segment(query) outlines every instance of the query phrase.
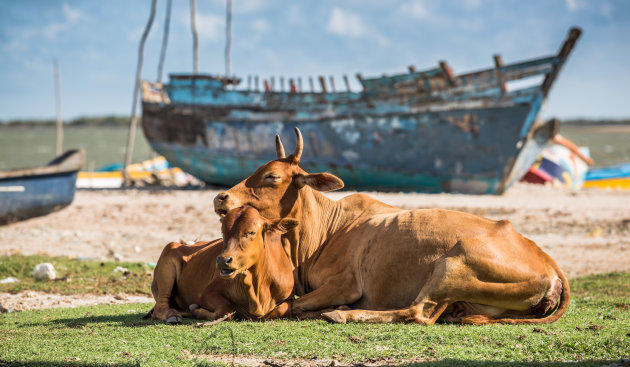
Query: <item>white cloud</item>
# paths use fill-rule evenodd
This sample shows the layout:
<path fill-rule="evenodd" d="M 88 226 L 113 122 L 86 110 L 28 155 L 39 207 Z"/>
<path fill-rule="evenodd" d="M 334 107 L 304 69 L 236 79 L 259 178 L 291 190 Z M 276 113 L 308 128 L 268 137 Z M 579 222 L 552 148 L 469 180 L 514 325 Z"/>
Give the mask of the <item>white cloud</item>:
<path fill-rule="evenodd" d="M 80 11 L 69 6 L 69 5 L 65 3 L 63 4 L 62 5 L 62 11 L 67 21 L 71 22 L 75 22 L 79 20 L 79 19 L 83 17 L 83 15 Z"/>
<path fill-rule="evenodd" d="M 272 5 L 272 0 L 232 0 L 232 13 L 247 13 L 256 12 L 264 9 Z M 214 0 L 215 10 L 217 7 L 225 12 L 226 6 L 226 0 Z"/>
<path fill-rule="evenodd" d="M 293 3 L 286 9 L 286 13 L 285 18 L 287 23 L 294 25 L 298 25 L 306 23 L 306 19 L 304 15 L 303 14 L 302 10 L 298 4 Z"/>
<path fill-rule="evenodd" d="M 44 26 L 42 29 L 42 35 L 51 40 L 55 39 L 59 33 L 68 29 L 75 24 L 82 18 L 83 18 L 83 14 L 78 10 L 73 8 L 65 2 L 62 6 L 63 19 L 60 21 L 56 21 Z"/>
<path fill-rule="evenodd" d="M 389 39 L 374 29 L 366 27 L 358 14 L 335 7 L 332 9 L 327 28 L 328 32 L 337 35 L 349 38 L 369 38 L 375 40 L 380 45 L 385 45 L 389 43 Z"/>
<path fill-rule="evenodd" d="M 421 0 L 415 0 L 404 4 L 401 7 L 402 12 L 407 15 L 414 18 L 420 19 L 424 19 L 428 18 L 430 14 L 426 9 Z"/>
<path fill-rule="evenodd" d="M 61 7 L 62 17 L 50 23 L 41 25 L 40 27 L 31 27 L 21 26 L 5 27 L 5 32 L 9 35 L 8 42 L 2 43 L 2 48 L 8 52 L 24 52 L 28 50 L 32 39 L 41 38 L 45 38 L 50 41 L 55 40 L 60 33 L 69 29 L 81 20 L 86 16 L 81 12 L 65 3 Z"/>
<path fill-rule="evenodd" d="M 261 19 L 255 19 L 251 24 L 252 29 L 257 33 L 264 33 L 268 32 L 271 28 L 271 24 L 265 19 L 259 18 Z"/>
<path fill-rule="evenodd" d="M 196 26 L 197 32 L 200 42 L 216 41 L 223 38 L 225 34 L 225 21 L 224 17 L 211 13 L 204 13 L 196 12 Z M 190 14 L 188 13 L 182 17 L 182 20 L 190 30 Z"/>
<path fill-rule="evenodd" d="M 481 0 L 465 0 L 464 3 L 467 9 L 471 10 L 475 10 L 479 8 L 481 5 Z"/>
<path fill-rule="evenodd" d="M 568 10 L 572 12 L 576 10 L 578 5 L 577 4 L 576 0 L 565 0 L 566 5 Z"/>
<path fill-rule="evenodd" d="M 334 7 L 332 10 L 329 20 L 327 30 L 331 33 L 342 36 L 351 37 L 362 37 L 366 32 L 365 28 L 359 15 L 357 14 Z"/>
<path fill-rule="evenodd" d="M 604 3 L 602 7 L 602 15 L 604 15 L 606 17 L 611 17 L 611 16 L 613 12 L 612 5 L 609 3 Z"/>

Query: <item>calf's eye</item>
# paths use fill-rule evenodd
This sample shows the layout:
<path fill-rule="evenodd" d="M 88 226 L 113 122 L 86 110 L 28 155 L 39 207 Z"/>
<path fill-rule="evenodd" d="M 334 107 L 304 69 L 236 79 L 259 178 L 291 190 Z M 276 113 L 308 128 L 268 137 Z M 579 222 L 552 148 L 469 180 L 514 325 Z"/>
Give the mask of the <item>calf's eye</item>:
<path fill-rule="evenodd" d="M 255 236 L 256 235 L 256 231 L 248 231 L 250 232 L 246 232 L 246 236 L 251 237 L 251 236 Z"/>

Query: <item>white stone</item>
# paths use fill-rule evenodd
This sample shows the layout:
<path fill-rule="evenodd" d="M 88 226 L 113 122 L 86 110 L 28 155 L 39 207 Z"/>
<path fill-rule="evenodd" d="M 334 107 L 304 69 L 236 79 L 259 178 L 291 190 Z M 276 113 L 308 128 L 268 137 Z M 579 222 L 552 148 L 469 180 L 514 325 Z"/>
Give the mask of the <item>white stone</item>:
<path fill-rule="evenodd" d="M 54 266 L 50 263 L 42 263 L 37 265 L 34 269 L 33 274 L 36 280 L 41 281 L 53 280 L 57 278 Z"/>

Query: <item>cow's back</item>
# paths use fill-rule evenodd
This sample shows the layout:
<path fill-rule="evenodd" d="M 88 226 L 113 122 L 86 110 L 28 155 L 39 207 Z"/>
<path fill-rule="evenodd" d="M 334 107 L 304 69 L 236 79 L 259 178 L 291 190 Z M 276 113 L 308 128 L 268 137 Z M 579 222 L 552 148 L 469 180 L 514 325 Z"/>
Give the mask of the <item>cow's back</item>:
<path fill-rule="evenodd" d="M 195 303 L 205 288 L 218 274 L 216 266 L 216 259 L 222 249 L 222 239 L 217 239 L 219 240 L 198 242 L 192 245 L 184 246 L 180 247 L 178 253 L 182 260 L 181 265 L 180 275 L 177 280 L 176 300 L 179 305 L 185 309 L 191 304 Z"/>
<path fill-rule="evenodd" d="M 532 251 L 537 254 L 542 252 L 537 245 L 517 233 L 508 221 L 495 221 L 468 213 L 437 209 L 400 210 L 395 212 L 386 207 L 383 213 L 373 214 L 365 220 L 354 224 L 337 233 L 323 250 L 314 268 L 315 275 L 309 277 L 313 289 L 322 285 L 316 282 L 325 278 L 317 275 L 346 266 L 352 267 L 362 285 L 363 296 L 353 307 L 377 310 L 406 307 L 414 301 L 432 272 L 436 261 L 446 256 L 454 256 L 455 246 L 463 240 L 475 239 L 489 256 L 500 256 L 504 253 L 509 253 L 511 258 L 515 256 L 526 259 L 531 258 Z M 540 266 L 540 264 L 524 261 L 523 267 Z M 547 264 L 541 266 L 547 269 Z"/>

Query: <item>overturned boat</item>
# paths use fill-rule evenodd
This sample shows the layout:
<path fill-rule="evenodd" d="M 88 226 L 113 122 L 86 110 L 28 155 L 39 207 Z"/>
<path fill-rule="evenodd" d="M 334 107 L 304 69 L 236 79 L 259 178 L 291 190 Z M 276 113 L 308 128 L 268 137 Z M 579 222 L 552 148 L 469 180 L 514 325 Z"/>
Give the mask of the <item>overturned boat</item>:
<path fill-rule="evenodd" d="M 277 90 L 266 80 L 262 90 L 248 78 L 247 88 L 238 89 L 238 79 L 206 75 L 171 75 L 167 84 L 142 82 L 143 111 L 142 124 L 144 132 L 153 149 L 165 156 L 170 163 L 210 184 L 233 185 L 251 174 L 257 167 L 275 157 L 274 135 L 279 134 L 285 142 L 293 142 L 293 127 L 299 127 L 306 141 L 300 166 L 311 172 L 330 172 L 342 178 L 347 187 L 359 189 L 404 190 L 427 192 L 456 192 L 478 194 L 500 194 L 525 174 L 557 131 L 557 122 L 539 123 L 537 118 L 540 108 L 581 33 L 580 29 L 574 27 L 556 55 L 505 65 L 500 56 L 495 54 L 493 67 L 484 70 L 456 75 L 445 61 L 433 69 L 417 71 L 411 66 L 408 72 L 396 75 L 367 78 L 358 75 L 363 90 L 352 92 L 345 78 L 347 91 L 335 91 L 332 81 L 327 85 L 320 76 L 320 88 L 316 92 L 311 79 L 309 91 L 303 91 L 301 81 L 288 80 L 288 90 Z"/>
<path fill-rule="evenodd" d="M 0 225 L 44 215 L 61 209 L 71 204 L 75 196 L 77 176 L 78 172 L 83 166 L 86 153 L 82 150 L 69 150 L 43 166 L 32 168 L 0 171 Z"/>

